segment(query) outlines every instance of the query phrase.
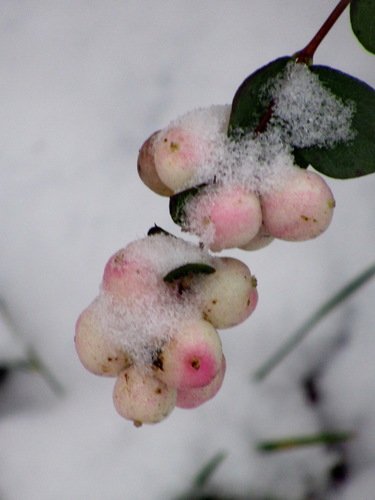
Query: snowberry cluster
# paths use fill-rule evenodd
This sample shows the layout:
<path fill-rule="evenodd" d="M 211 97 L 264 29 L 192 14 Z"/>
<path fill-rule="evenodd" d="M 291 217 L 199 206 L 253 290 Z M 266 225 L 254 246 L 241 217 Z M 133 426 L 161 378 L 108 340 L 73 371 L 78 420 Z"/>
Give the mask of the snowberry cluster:
<path fill-rule="evenodd" d="M 171 197 L 170 210 L 173 219 L 182 229 L 198 236 L 201 242 L 213 251 L 236 247 L 252 251 L 266 246 L 275 238 L 291 241 L 302 241 L 316 237 L 326 230 L 332 219 L 335 202 L 331 190 L 320 175 L 296 166 L 293 152 L 297 148 L 329 148 L 352 139 L 355 135 L 351 128 L 354 106 L 350 103 L 344 103 L 332 93 L 306 65 L 290 61 L 277 77 L 269 79 L 259 91 L 258 103 L 272 103 L 267 121 L 262 130 L 248 131 L 237 128 L 232 132 L 232 115 L 238 107 L 238 101 L 233 100 L 234 111 L 230 105 L 218 105 L 192 111 L 173 121 L 165 128 L 154 133 L 144 143 L 139 152 L 138 171 L 143 182 L 156 193 Z"/>
<path fill-rule="evenodd" d="M 99 296 L 81 313 L 76 325 L 75 344 L 78 355 L 83 365 L 91 372 L 98 375 L 117 377 L 113 395 L 114 404 L 119 414 L 138 425 L 159 422 L 171 413 L 174 407 L 187 408 L 197 407 L 214 396 L 222 385 L 225 371 L 225 360 L 220 339 L 216 329 L 224 329 L 243 322 L 255 309 L 258 298 L 255 279 L 246 265 L 234 258 L 214 257 L 200 247 L 184 241 L 164 232 L 157 232 L 131 243 L 111 257 L 105 267 Z"/>
<path fill-rule="evenodd" d="M 225 360 L 217 331 L 243 322 L 254 310 L 258 298 L 255 279 L 246 265 L 236 259 L 214 257 L 207 252 L 236 247 L 247 250 L 261 249 L 275 238 L 291 241 L 306 240 L 320 235 L 330 224 L 335 203 L 331 190 L 320 175 L 294 165 L 293 148 L 329 147 L 352 138 L 351 126 L 352 107 L 345 105 L 319 83 L 318 77 L 302 64 L 291 62 L 283 74 L 267 84 L 258 97 L 272 103 L 272 115 L 263 131 L 247 132 L 236 128 L 236 136 L 229 133 L 233 108 L 226 105 L 191 111 L 150 136 L 139 150 L 138 173 L 145 184 L 156 193 L 170 197 L 170 215 L 183 229 L 199 236 L 200 245 L 192 245 L 156 227 L 144 238 L 131 243 L 112 257 L 105 267 L 100 294 L 77 320 L 75 342 L 80 360 L 87 369 L 96 374 L 117 377 L 114 390 L 114 404 L 119 413 L 136 424 L 160 422 L 176 407 L 193 408 L 212 398 L 221 386 L 225 371 Z"/>
<path fill-rule="evenodd" d="M 331 222 L 335 202 L 331 191 L 324 179 L 319 174 L 295 166 L 286 146 L 281 144 L 281 139 L 274 133 L 257 138 L 251 137 L 235 143 L 227 138 L 225 132 L 229 117 L 229 108 L 225 106 L 216 106 L 212 108 L 189 113 L 164 129 L 153 134 L 141 147 L 138 160 L 138 172 L 144 183 L 158 194 L 171 197 L 172 213 L 184 230 L 197 235 L 203 243 L 213 251 L 236 247 L 248 250 L 263 248 L 275 238 L 291 241 L 300 241 L 314 238 L 323 232 Z M 176 205 L 179 212 L 176 217 Z"/>

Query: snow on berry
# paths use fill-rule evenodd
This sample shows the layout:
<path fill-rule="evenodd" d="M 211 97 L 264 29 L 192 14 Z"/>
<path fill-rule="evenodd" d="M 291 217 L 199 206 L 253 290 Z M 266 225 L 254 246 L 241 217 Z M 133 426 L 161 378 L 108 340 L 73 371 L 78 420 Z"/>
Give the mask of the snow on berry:
<path fill-rule="evenodd" d="M 199 320 L 189 320 L 181 323 L 177 334 L 162 349 L 155 359 L 154 363 L 155 375 L 161 380 L 169 386 L 179 388 L 177 389 L 206 386 L 213 380 L 219 371 L 221 364 L 223 354 L 220 339 L 214 327 L 207 321 L 201 319 Z"/>
<path fill-rule="evenodd" d="M 203 311 L 204 318 L 211 323 L 215 327 L 221 329 L 229 328 L 241 323 L 250 316 L 256 307 L 258 300 L 257 283 L 256 279 L 245 264 L 237 259 L 228 257 L 217 258 L 214 265 L 216 269 L 215 273 L 208 276 L 199 284 L 199 288 L 197 292 L 200 298 Z"/>
<path fill-rule="evenodd" d="M 207 252 L 195 245 L 166 234 L 155 234 L 132 242 L 113 256 L 106 265 L 99 300 L 102 311 L 101 319 L 105 326 L 107 333 L 115 343 L 131 354 L 136 363 L 146 365 L 151 363 L 153 354 L 175 335 L 179 328 L 180 323 L 190 318 L 201 318 L 201 312 L 198 303 L 186 295 L 182 295 L 174 284 L 166 283 L 162 278 L 171 270 L 192 262 L 208 264 L 213 260 Z"/>
<path fill-rule="evenodd" d="M 153 141 L 156 169 L 161 179 L 166 175 L 163 182 L 175 192 L 197 185 L 215 180 L 224 184 L 238 184 L 262 193 L 278 186 L 279 181 L 283 182 L 284 170 L 294 165 L 291 147 L 330 147 L 339 142 L 346 142 L 352 139 L 354 135 L 351 124 L 355 109 L 351 102 L 343 102 L 321 83 L 318 77 L 305 65 L 291 61 L 278 77 L 269 81 L 263 88 L 260 98 L 274 103 L 272 110 L 272 115 L 265 132 L 258 134 L 248 134 L 240 140 L 231 140 L 227 135 L 230 112 L 230 105 L 217 105 L 188 112 L 172 122 L 168 127 L 157 133 Z"/>
<path fill-rule="evenodd" d="M 221 386 L 225 370 L 225 365 L 220 338 L 214 326 L 225 327 L 244 321 L 256 306 L 257 296 L 254 279 L 246 265 L 237 260 L 213 257 L 201 246 L 186 242 L 157 228 L 149 236 L 133 242 L 114 254 L 106 264 L 99 295 L 89 307 L 83 311 L 77 322 L 75 341 L 78 356 L 85 367 L 92 372 L 101 375 L 118 376 L 114 391 L 114 404 L 121 415 L 137 424 L 158 422 L 167 416 L 175 405 L 178 391 L 179 406 L 188 408 L 198 406 L 214 396 Z M 211 277 L 217 273 L 218 279 L 212 281 Z"/>
<path fill-rule="evenodd" d="M 135 426 L 157 423 L 164 419 L 171 413 L 175 406 L 177 393 L 175 389 L 168 387 L 143 367 L 131 366 L 122 372 L 118 377 L 114 387 L 113 396 L 114 405 L 118 413 L 123 417 L 134 422 Z"/>
<path fill-rule="evenodd" d="M 188 280 L 184 280 L 185 286 L 180 283 L 167 283 L 163 279 L 170 271 L 190 263 L 212 265 L 215 259 L 205 250 L 196 245 L 167 234 L 154 234 L 133 242 L 117 252 L 110 258 L 105 267 L 100 293 L 95 302 L 95 316 L 92 322 L 97 330 L 103 332 L 113 346 L 128 353 L 136 364 L 147 365 L 152 363 L 154 353 L 160 349 L 180 331 L 180 325 L 188 320 L 202 318 L 202 309 L 196 293 L 182 293 Z"/>
<path fill-rule="evenodd" d="M 107 332 L 101 320 L 101 310 L 98 306 L 98 299 L 82 312 L 77 321 L 74 340 L 77 353 L 81 362 L 87 370 L 95 374 L 105 376 L 115 376 L 132 363 L 130 356 L 125 351 L 115 344 Z"/>
<path fill-rule="evenodd" d="M 175 194 L 193 187 L 205 185 L 204 189 L 196 195 L 176 200 L 176 206 L 184 207 L 185 221 L 177 220 L 185 230 L 198 236 L 204 244 L 214 251 L 235 247 L 252 250 L 262 248 L 271 242 L 273 237 L 294 240 L 302 240 L 312 238 L 323 232 L 330 222 L 334 201 L 327 187 L 327 203 L 322 192 L 322 206 L 311 196 L 310 213 L 305 205 L 299 216 L 303 223 L 295 234 L 271 229 L 269 200 L 275 199 L 283 193 L 285 200 L 290 193 L 290 204 L 300 197 L 300 188 L 293 194 L 292 186 L 299 168 L 294 162 L 293 149 L 309 147 L 334 147 L 337 143 L 349 141 L 355 136 L 351 126 L 355 108 L 352 102 L 344 102 L 323 85 L 316 74 L 304 64 L 291 61 L 280 75 L 268 81 L 261 91 L 259 98 L 266 103 L 272 102 L 272 114 L 263 133 L 248 133 L 233 140 L 227 133 L 230 116 L 230 105 L 215 106 L 186 113 L 152 137 L 153 158 L 157 175 Z M 261 220 L 258 200 L 260 196 L 263 201 L 262 207 L 266 213 L 266 222 Z M 296 225 L 292 215 L 289 226 Z"/>
<path fill-rule="evenodd" d="M 226 362 L 223 354 L 221 365 L 219 371 L 212 381 L 207 385 L 202 387 L 188 388 L 178 389 L 177 392 L 176 407 L 188 409 L 194 408 L 201 405 L 207 401 L 213 398 L 218 392 L 221 387 L 223 382 L 226 369 Z"/>
<path fill-rule="evenodd" d="M 217 149 L 216 141 L 218 136 L 225 131 L 228 123 L 230 107 L 226 106 L 214 106 L 206 110 L 201 109 L 185 115 L 151 137 L 152 145 L 153 164 L 157 175 L 161 182 L 174 192 L 182 191 L 195 176 L 198 171 L 206 165 L 210 165 L 215 161 Z"/>
<path fill-rule="evenodd" d="M 262 218 L 260 203 L 256 194 L 238 185 L 218 186 L 214 185 L 202 190 L 197 196 L 192 197 L 185 207 L 185 222 L 183 228 L 199 236 L 201 241 L 213 251 L 219 251 L 226 248 L 240 247 L 253 239 L 260 229 Z"/>
<path fill-rule="evenodd" d="M 146 263 L 152 267 L 160 278 L 164 277 L 170 270 L 191 262 L 199 262 L 209 264 L 213 261 L 213 257 L 205 250 L 194 243 L 188 242 L 168 234 L 159 233 L 136 240 L 132 242 L 125 247 L 126 256 L 131 260 L 141 259 Z"/>
<path fill-rule="evenodd" d="M 290 241 L 302 241 L 316 237 L 326 230 L 332 219 L 335 202 L 332 192 L 322 177 L 316 173 L 297 168 L 280 190 L 274 190 L 261 197 L 261 203 L 265 230 L 274 237 Z"/>
<path fill-rule="evenodd" d="M 154 265 L 143 258 L 142 255 L 138 257 L 129 257 L 126 249 L 121 249 L 112 256 L 107 263 L 104 270 L 102 282 L 102 290 L 111 293 L 120 297 L 130 299 L 140 297 L 153 291 L 158 285 L 160 281 Z"/>

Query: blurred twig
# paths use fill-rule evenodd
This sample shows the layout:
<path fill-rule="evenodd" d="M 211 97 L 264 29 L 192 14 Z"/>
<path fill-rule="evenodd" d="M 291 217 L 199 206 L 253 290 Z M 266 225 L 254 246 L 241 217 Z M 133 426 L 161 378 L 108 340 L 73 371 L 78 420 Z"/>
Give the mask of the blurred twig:
<path fill-rule="evenodd" d="M 9 369 L 33 370 L 39 373 L 44 379 L 54 393 L 58 396 L 62 396 L 64 393 L 64 389 L 62 385 L 42 359 L 36 350 L 31 346 L 26 347 L 26 359 L 11 362 L 5 367 Z M 15 326 L 11 315 L 5 302 L 0 297 L 0 312 L 5 323 L 10 332 L 15 336 L 19 338 L 21 337 Z M 21 338 L 21 342 L 25 341 Z"/>
<path fill-rule="evenodd" d="M 313 313 L 290 337 L 254 374 L 255 380 L 260 381 L 264 379 L 306 336 L 318 322 L 334 309 L 358 290 L 362 286 L 372 278 L 375 274 L 375 262 L 366 269 L 337 292 Z"/>
<path fill-rule="evenodd" d="M 276 440 L 262 441 L 257 446 L 257 450 L 264 452 L 268 452 L 285 451 L 302 447 L 307 446 L 325 444 L 323 445 L 328 445 L 345 442 L 354 437 L 354 432 L 323 432 L 315 435 L 301 436 L 295 436 Z"/>
<path fill-rule="evenodd" d="M 223 452 L 219 452 L 211 458 L 202 468 L 198 473 L 195 478 L 194 483 L 194 488 L 201 488 L 205 486 L 211 477 L 218 467 L 226 457 L 227 453 Z"/>

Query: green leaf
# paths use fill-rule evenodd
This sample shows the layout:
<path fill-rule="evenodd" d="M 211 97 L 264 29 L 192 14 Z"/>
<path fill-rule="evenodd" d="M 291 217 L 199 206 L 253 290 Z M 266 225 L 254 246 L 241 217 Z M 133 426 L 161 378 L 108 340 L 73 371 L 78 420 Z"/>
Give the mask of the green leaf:
<path fill-rule="evenodd" d="M 341 179 L 358 177 L 375 172 L 375 91 L 367 84 L 349 75 L 325 66 L 312 66 L 311 71 L 318 75 L 322 84 L 330 90 L 345 103 L 352 102 L 355 108 L 351 127 L 355 134 L 353 139 L 344 143 L 337 143 L 334 147 L 325 148 L 321 147 L 295 148 L 294 153 L 295 159 L 298 165 L 305 167 L 310 164 L 318 171 L 328 176 Z"/>
<path fill-rule="evenodd" d="M 154 224 L 154 226 L 149 229 L 147 233 L 147 236 L 152 236 L 156 234 L 163 234 L 163 235 L 175 237 L 175 236 L 170 233 L 162 228 L 156 224 Z"/>
<path fill-rule="evenodd" d="M 263 117 L 265 117 L 271 105 L 271 99 L 266 96 L 261 97 L 263 89 L 265 88 L 271 79 L 273 79 L 283 72 L 287 64 L 292 59 L 289 57 L 283 57 L 273 61 L 254 72 L 249 77 L 245 79 L 236 92 L 232 102 L 232 106 L 228 130 L 228 136 L 234 138 L 237 136 L 256 131 L 261 123 Z"/>
<path fill-rule="evenodd" d="M 201 184 L 201 185 L 194 187 L 188 189 L 178 193 L 170 197 L 169 208 L 170 214 L 172 219 L 176 224 L 180 225 L 184 225 L 186 217 L 185 210 L 186 203 L 199 193 L 207 184 Z"/>
<path fill-rule="evenodd" d="M 170 283 L 191 275 L 194 274 L 211 274 L 215 272 L 215 268 L 209 265 L 202 263 L 189 263 L 181 266 L 172 270 L 164 276 L 163 281 Z"/>
<path fill-rule="evenodd" d="M 352 0 L 350 7 L 350 19 L 352 28 L 354 33 L 364 48 L 373 53 L 375 53 L 375 4 L 374 0 Z"/>

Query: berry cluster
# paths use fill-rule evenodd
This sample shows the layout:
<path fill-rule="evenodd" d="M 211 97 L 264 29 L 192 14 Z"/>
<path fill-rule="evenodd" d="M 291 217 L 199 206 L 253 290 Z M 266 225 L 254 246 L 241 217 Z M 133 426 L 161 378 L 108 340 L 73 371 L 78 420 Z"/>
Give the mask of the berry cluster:
<path fill-rule="evenodd" d="M 320 175 L 296 166 L 292 152 L 294 147 L 328 147 L 352 137 L 350 128 L 352 109 L 342 104 L 321 85 L 318 78 L 305 66 L 291 61 L 282 75 L 260 90 L 259 99 L 267 98 L 272 103 L 272 113 L 266 127 L 248 132 L 235 124 L 235 136 L 231 133 L 233 107 L 226 105 L 197 110 L 186 114 L 150 136 L 139 150 L 138 173 L 144 183 L 154 192 L 170 198 L 170 213 L 176 224 L 200 238 L 200 245 L 185 242 L 156 227 L 145 238 L 135 241 L 112 256 L 105 267 L 100 294 L 77 320 L 75 342 L 80 360 L 87 369 L 95 374 L 117 377 L 113 398 L 117 412 L 136 424 L 160 422 L 176 407 L 193 408 L 212 398 L 222 385 L 225 371 L 225 360 L 217 329 L 225 329 L 243 322 L 255 309 L 258 298 L 255 279 L 246 265 L 236 259 L 209 255 L 208 249 L 216 252 L 228 248 L 255 250 L 266 246 L 275 238 L 291 241 L 301 241 L 317 237 L 330 225 L 335 204 L 331 190 Z"/>
<path fill-rule="evenodd" d="M 327 228 L 331 221 L 335 204 L 331 190 L 320 175 L 294 165 L 286 144 L 282 142 L 277 127 L 258 137 L 247 137 L 238 142 L 228 140 L 225 132 L 229 117 L 229 108 L 223 105 L 188 113 L 162 130 L 154 133 L 141 147 L 138 159 L 138 171 L 141 178 L 148 187 L 158 194 L 171 197 L 171 216 L 185 230 L 197 235 L 203 243 L 213 251 L 236 247 L 247 250 L 263 248 L 275 238 L 291 241 L 302 241 L 317 237 Z M 202 121 L 207 125 L 203 130 Z"/>
<path fill-rule="evenodd" d="M 255 279 L 246 265 L 234 258 L 212 256 L 200 247 L 159 230 L 142 239 L 131 243 L 111 257 L 105 267 L 99 296 L 81 313 L 76 325 L 75 344 L 78 355 L 83 365 L 91 372 L 98 375 L 117 377 L 113 395 L 114 404 L 119 414 L 137 425 L 160 422 L 176 407 L 193 408 L 212 398 L 221 386 L 225 371 L 225 362 L 220 339 L 216 329 L 225 329 L 240 323 L 250 316 L 256 306 L 258 298 Z"/>

